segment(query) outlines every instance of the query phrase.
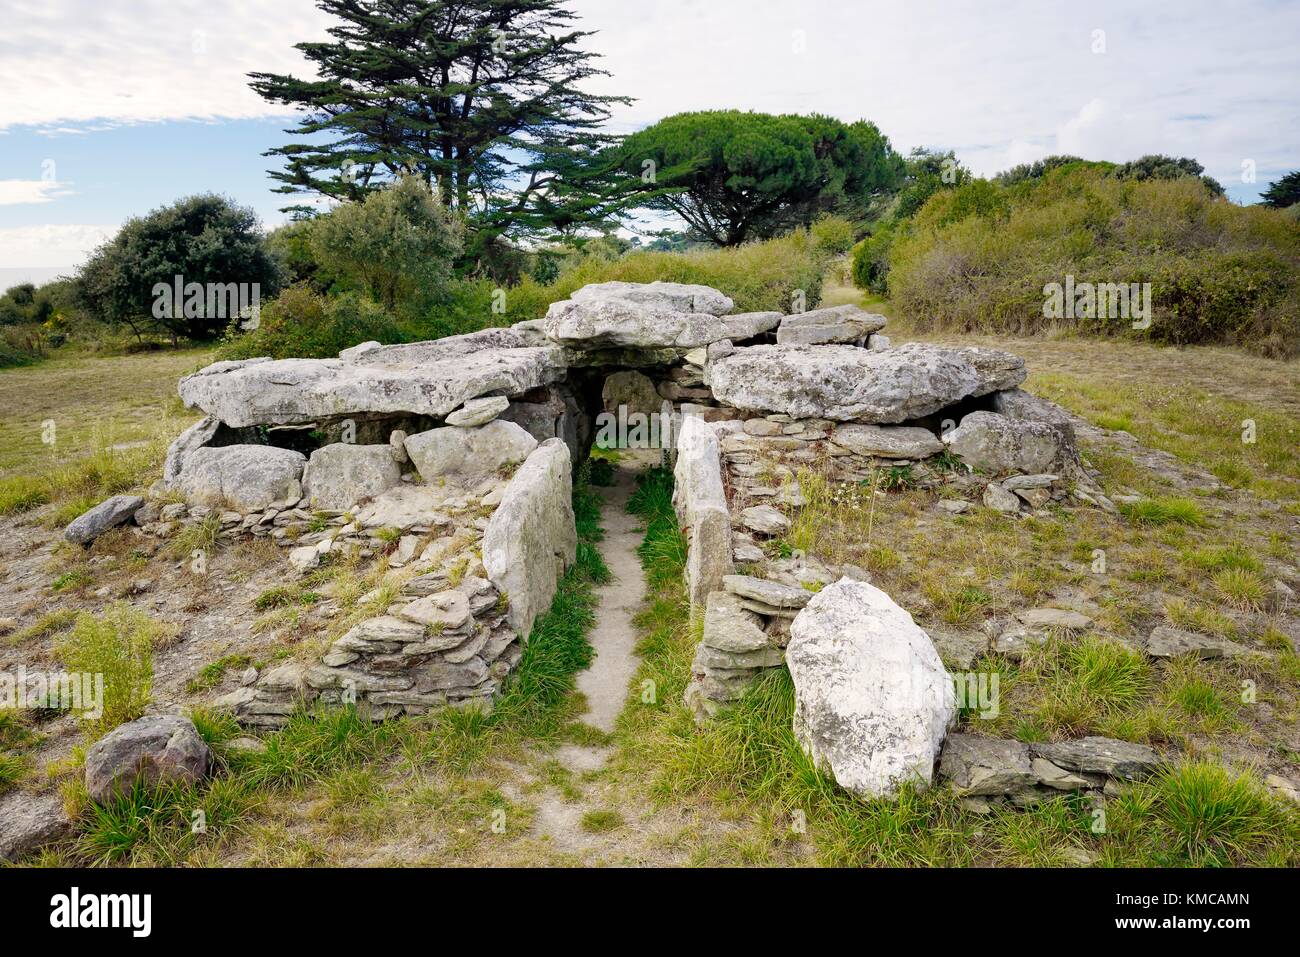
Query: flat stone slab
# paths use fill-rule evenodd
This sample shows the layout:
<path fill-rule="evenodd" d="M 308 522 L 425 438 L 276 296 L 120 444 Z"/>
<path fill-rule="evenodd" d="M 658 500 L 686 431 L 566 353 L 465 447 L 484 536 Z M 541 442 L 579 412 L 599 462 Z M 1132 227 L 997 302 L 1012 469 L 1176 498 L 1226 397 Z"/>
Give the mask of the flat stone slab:
<path fill-rule="evenodd" d="M 718 316 L 731 312 L 734 307 L 733 301 L 716 289 L 704 285 L 657 281 L 649 283 L 637 283 L 617 281 L 585 285 L 571 294 L 571 300 L 581 302 L 615 299 L 627 302 L 680 312 L 703 313 Z"/>
<path fill-rule="evenodd" d="M 1147 654 L 1155 658 L 1170 658 L 1188 655 L 1203 659 L 1213 659 L 1243 654 L 1247 649 L 1232 641 L 1182 630 L 1168 626 L 1157 626 L 1146 639 L 1144 648 Z"/>
<path fill-rule="evenodd" d="M 493 420 L 508 408 L 510 402 L 504 395 L 468 400 L 463 407 L 450 414 L 445 421 L 447 425 L 467 428 L 483 425 Z"/>
<path fill-rule="evenodd" d="M 1008 353 L 987 349 L 946 347 L 919 343 L 909 343 L 886 351 L 871 351 L 848 345 L 799 346 L 761 345 L 741 348 L 709 365 L 710 382 L 718 402 L 745 410 L 786 413 L 796 418 L 820 418 L 888 425 L 932 414 L 967 397 L 979 396 L 1018 385 L 1026 376 L 1023 360 Z"/>
<path fill-rule="evenodd" d="M 1088 627 L 1093 623 L 1091 618 L 1076 611 L 1054 608 L 1037 608 L 1016 613 L 1016 617 L 1020 622 L 1028 627 L 1047 628 L 1060 628 L 1070 630 L 1081 630 Z"/>
<path fill-rule="evenodd" d="M 1035 786 L 1039 780 L 1032 767 L 1029 746 L 1019 741 L 968 734 L 949 734 L 944 743 L 939 765 L 939 774 L 956 793 L 966 796 L 986 796 L 1011 794 Z"/>
<path fill-rule="evenodd" d="M 745 598 L 779 609 L 797 609 L 805 607 L 813 597 L 814 593 L 805 589 L 751 576 L 728 575 L 723 578 L 723 584 L 727 591 Z"/>
<path fill-rule="evenodd" d="M 886 325 L 886 316 L 869 313 L 855 305 L 845 304 L 788 316 L 782 320 L 776 335 L 778 344 L 809 345 L 837 343 L 863 344 L 870 334 L 878 331 Z"/>
<path fill-rule="evenodd" d="M 901 426 L 887 426 L 853 423 L 848 423 L 835 428 L 830 440 L 836 445 L 858 454 L 886 458 L 921 459 L 943 452 L 944 445 L 936 435 L 924 428 Z"/>
<path fill-rule="evenodd" d="M 1158 753 L 1145 745 L 1097 736 L 1091 736 L 1070 741 L 1030 744 L 1030 751 L 1036 757 L 1043 758 L 1064 769 L 1088 773 L 1098 773 L 1130 780 L 1136 780 L 1150 775 L 1164 763 Z"/>
<path fill-rule="evenodd" d="M 454 345 L 449 353 L 430 344 L 413 344 L 408 347 L 380 347 L 388 360 L 382 363 L 363 353 L 355 360 L 329 359 L 252 360 L 217 363 L 180 380 L 178 391 L 187 406 L 199 408 L 229 426 L 242 427 L 264 424 L 296 424 L 366 413 L 403 413 L 444 417 L 471 399 L 490 393 L 516 395 L 562 379 L 567 367 L 559 347 L 483 348 L 478 351 L 458 351 L 464 346 Z M 429 358 L 418 362 L 416 346 L 424 346 Z"/>

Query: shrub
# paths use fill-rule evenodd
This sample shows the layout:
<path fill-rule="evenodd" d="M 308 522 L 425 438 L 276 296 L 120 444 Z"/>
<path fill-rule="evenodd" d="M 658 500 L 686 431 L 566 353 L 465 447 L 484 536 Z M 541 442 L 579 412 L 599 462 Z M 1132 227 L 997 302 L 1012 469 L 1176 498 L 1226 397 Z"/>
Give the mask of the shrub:
<path fill-rule="evenodd" d="M 266 252 L 254 212 L 221 196 L 206 194 L 184 198 L 141 217 L 128 220 L 113 240 L 99 247 L 82 269 L 76 286 L 79 303 L 101 321 L 128 325 L 137 336 L 161 330 L 171 336 L 204 339 L 219 335 L 231 317 L 210 314 L 206 308 L 201 316 L 187 315 L 181 303 L 174 303 L 172 317 L 154 315 L 155 284 L 171 287 L 176 276 L 182 276 L 184 283 L 217 284 L 246 283 L 259 285 L 261 296 L 276 292 L 281 279 L 275 260 Z"/>
<path fill-rule="evenodd" d="M 1285 214 L 1262 207 L 1238 207 L 1216 198 L 1197 176 L 1124 178 L 1087 165 L 1067 165 L 1009 188 L 974 182 L 933 195 L 890 248 L 888 287 L 898 309 L 923 327 L 994 333 L 1033 334 L 1061 324 L 1092 334 L 1139 336 L 1170 343 L 1230 343 L 1267 355 L 1288 356 L 1300 353 L 1300 234 Z M 1044 317 L 1045 286 L 1063 282 L 1068 274 L 1078 283 L 1151 283 L 1151 327 L 1133 331 L 1131 317 L 1064 320 Z"/>
<path fill-rule="evenodd" d="M 854 246 L 851 274 L 854 285 L 882 296 L 888 292 L 889 255 L 895 236 L 894 228 L 888 224 L 879 226 L 873 234 Z"/>
<path fill-rule="evenodd" d="M 133 608 L 125 602 L 116 602 L 109 606 L 99 618 L 82 612 L 71 631 L 58 645 L 59 656 L 69 671 L 92 675 L 103 675 L 102 715 L 90 722 L 93 731 L 102 734 L 125 722 L 141 716 L 150 700 L 153 674 L 152 652 L 155 641 L 164 634 L 165 629 L 146 614 Z"/>
<path fill-rule="evenodd" d="M 407 338 L 393 317 L 373 301 L 355 293 L 348 293 L 335 297 L 328 297 L 315 292 L 304 282 L 290 287 L 262 309 L 260 324 L 256 330 L 243 335 L 234 325 L 221 351 L 221 357 L 228 359 L 250 358 L 255 356 L 324 358 L 336 356 L 340 351 L 368 340 L 390 343 L 403 341 Z"/>
<path fill-rule="evenodd" d="M 437 298 L 438 290 L 451 278 L 453 261 L 462 250 L 463 228 L 454 214 L 441 204 L 423 181 L 414 176 L 403 176 L 386 188 L 371 193 L 363 201 L 344 204 L 312 222 L 308 236 L 312 256 L 319 264 L 391 311 L 414 307 Z"/>
<path fill-rule="evenodd" d="M 809 231 L 817 251 L 829 256 L 838 256 L 847 252 L 852 248 L 855 238 L 855 228 L 852 222 L 842 217 L 828 214 L 824 214 L 810 225 Z"/>

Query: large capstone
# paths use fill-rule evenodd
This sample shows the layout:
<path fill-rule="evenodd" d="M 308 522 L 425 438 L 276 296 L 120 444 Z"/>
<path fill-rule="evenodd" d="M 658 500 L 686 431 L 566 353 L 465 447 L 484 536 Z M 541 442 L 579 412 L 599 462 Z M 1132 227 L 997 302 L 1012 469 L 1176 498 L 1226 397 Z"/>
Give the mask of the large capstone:
<path fill-rule="evenodd" d="M 555 302 L 549 308 L 543 325 L 547 336 L 562 344 L 586 349 L 629 348 L 644 350 L 666 348 L 690 350 L 728 337 L 728 326 L 722 318 L 707 314 L 677 311 L 659 306 L 641 304 L 621 299 L 584 299 Z"/>
<path fill-rule="evenodd" d="M 288 498 L 290 491 L 297 488 L 307 459 L 303 454 L 292 450 L 262 445 L 232 445 L 196 449 L 187 456 L 184 468 L 176 484 L 179 490 L 191 504 L 199 504 L 215 507 L 229 507 L 242 513 L 262 510 L 274 502 Z"/>
<path fill-rule="evenodd" d="M 702 313 L 717 316 L 730 312 L 735 307 L 732 300 L 714 288 L 702 285 L 656 281 L 648 284 L 616 281 L 584 285 L 570 296 L 572 300 L 580 302 L 603 300 L 618 300 L 672 311 Z"/>
<path fill-rule="evenodd" d="M 181 399 L 232 427 L 272 424 L 295 424 L 352 415 L 398 413 L 444 417 L 471 399 L 491 393 L 513 396 L 561 379 L 566 370 L 562 349 L 552 346 L 469 349 L 454 336 L 449 345 L 438 346 L 445 341 L 377 348 L 348 359 L 283 359 L 217 363 L 179 381 Z"/>
<path fill-rule="evenodd" d="M 401 482 L 401 470 L 391 445 L 361 445 L 335 443 L 318 448 L 311 454 L 302 480 L 303 492 L 310 506 L 321 509 L 346 510 L 363 500 L 373 498 Z"/>
<path fill-rule="evenodd" d="M 794 733 L 816 765 L 830 771 L 840 785 L 862 797 L 893 796 L 905 781 L 928 786 L 946 732 L 955 715 L 955 688 L 929 636 L 884 592 L 867 583 L 845 578 L 819 591 L 793 621 L 786 659 L 795 687 Z"/>
<path fill-rule="evenodd" d="M 489 579 L 506 598 L 510 627 L 526 639 L 536 619 L 548 609 L 562 574 L 576 559 L 576 530 L 572 502 L 572 470 L 568 448 L 559 438 L 546 440 L 531 454 L 511 480 L 489 522 L 482 541 L 482 560 Z"/>
<path fill-rule="evenodd" d="M 802 346 L 762 345 L 741 348 L 709 365 L 710 381 L 717 401 L 741 409 L 788 414 L 796 418 L 822 418 L 873 423 L 897 423 L 929 415 L 964 399 L 1015 386 L 1026 377 L 1022 359 L 993 350 L 910 343 L 885 351 L 872 351 L 847 345 Z"/>

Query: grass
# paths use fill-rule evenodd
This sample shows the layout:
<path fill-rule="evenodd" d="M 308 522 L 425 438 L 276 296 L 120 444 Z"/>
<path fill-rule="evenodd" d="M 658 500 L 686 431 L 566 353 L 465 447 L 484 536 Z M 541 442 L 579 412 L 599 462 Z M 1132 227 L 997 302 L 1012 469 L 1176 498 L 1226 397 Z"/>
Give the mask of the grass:
<path fill-rule="evenodd" d="M 691 622 L 683 588 L 680 537 L 671 509 L 671 475 L 651 473 L 629 506 L 646 521 L 647 535 L 640 552 L 652 590 L 639 622 L 643 632 L 637 683 L 657 689 L 653 704 L 628 703 L 617 734 L 626 769 L 660 802 L 696 801 L 727 810 L 746 825 L 730 851 L 750 863 L 788 863 L 794 848 L 811 841 L 817 863 L 835 866 L 1076 866 L 1086 858 L 1110 866 L 1193 865 L 1212 861 L 1280 865 L 1296 862 L 1296 812 L 1264 796 L 1256 779 L 1192 762 L 1177 763 L 1159 780 L 1130 786 L 1108 804 L 1109 830 L 1094 834 L 1092 798 L 1066 794 L 1029 808 L 998 807 L 985 817 L 969 812 L 942 787 L 920 793 L 905 787 L 896 801 L 864 801 L 846 793 L 809 761 L 792 732 L 794 688 L 786 669 L 771 669 L 738 701 L 699 730 L 681 701 L 699 631 Z M 1224 687 L 1206 676 L 1203 662 L 1174 663 L 1163 682 L 1140 652 L 1099 635 L 1087 634 L 1076 640 L 1052 638 L 1019 665 L 1000 665 L 1003 713 L 987 733 L 1008 733 L 1029 741 L 1103 730 L 1134 740 L 1161 739 L 1181 721 L 1207 731 L 1230 726 L 1234 706 Z M 1045 524 L 1034 533 L 1068 551 L 1080 540 L 1095 548 L 1095 539 L 1065 535 Z M 963 560 L 980 562 L 965 539 L 954 544 Z M 718 849 L 701 846 L 696 862 L 708 863 Z M 958 602 L 981 599 L 957 585 Z M 993 542 L 991 552 L 1005 551 L 1004 543 Z"/>
<path fill-rule="evenodd" d="M 21 475 L 33 491 L 47 474 L 57 474 L 88 451 L 157 440 L 161 418 L 175 420 L 166 423 L 169 438 L 192 418 L 188 413 L 182 415 L 176 395 L 176 379 L 210 362 L 212 350 L 191 349 L 108 357 L 62 350 L 37 366 L 0 370 L 0 407 L 6 411 L 0 423 L 0 481 Z M 5 513 L 20 482 L 12 485 L 0 482 L 0 513 Z M 45 423 L 54 422 L 53 445 L 41 440 L 52 437 Z M 118 449 L 128 461 L 137 449 Z"/>
<path fill-rule="evenodd" d="M 580 824 L 584 830 L 590 833 L 606 833 L 623 827 L 625 823 L 623 816 L 619 811 L 612 809 L 596 809 L 583 813 Z"/>
<path fill-rule="evenodd" d="M 1120 509 L 1121 513 L 1132 522 L 1140 525 L 1159 526 L 1174 523 L 1191 526 L 1200 527 L 1207 525 L 1208 521 L 1202 508 L 1195 502 L 1189 499 L 1178 497 L 1153 497 L 1142 499 L 1136 502 L 1121 504 Z"/>
<path fill-rule="evenodd" d="M 1103 375 L 1093 379 L 1077 373 L 1037 372 L 1031 382 L 1034 390 L 1103 428 L 1123 428 L 1145 445 L 1164 451 L 1194 466 L 1205 469 L 1225 484 L 1284 502 L 1300 502 L 1300 430 L 1296 425 L 1293 364 L 1249 359 L 1225 350 L 1119 349 L 1108 343 L 1102 353 L 1118 362 L 1138 364 L 1152 358 L 1160 365 L 1181 364 L 1179 375 L 1150 375 L 1116 389 L 1112 376 Z M 1246 395 L 1225 394 L 1234 381 L 1258 390 Z M 1290 384 L 1255 386 L 1263 378 L 1290 375 Z M 1195 385 L 1168 385 L 1190 379 L 1198 380 Z M 1249 433 L 1244 424 L 1254 423 Z"/>
<path fill-rule="evenodd" d="M 1126 839 L 1131 839 L 1155 866 L 1239 866 L 1246 864 L 1281 866 L 1293 859 L 1300 834 L 1300 814 L 1271 798 L 1256 779 L 1206 762 L 1190 762 L 1164 771 L 1151 781 L 1130 790 L 1117 801 L 1118 807 L 1108 816 Z"/>
<path fill-rule="evenodd" d="M 186 683 L 186 691 L 191 694 L 197 694 L 209 690 L 219 684 L 224 678 L 227 672 L 231 670 L 248 667 L 251 663 L 251 656 L 244 654 L 235 654 L 226 656 L 203 667 L 196 676 Z"/>
<path fill-rule="evenodd" d="M 116 602 L 108 607 L 100 617 L 81 612 L 70 632 L 58 644 L 59 656 L 69 671 L 89 675 L 103 675 L 103 700 L 100 717 L 88 721 L 88 732 L 97 737 L 119 725 L 142 715 L 151 698 L 154 642 L 166 635 L 166 629 L 147 615 L 124 602 Z"/>
<path fill-rule="evenodd" d="M 46 638 L 63 632 L 72 627 L 77 618 L 77 613 L 71 609 L 59 609 L 43 614 L 32 624 L 9 635 L 5 640 L 10 645 L 19 646 Z"/>
<path fill-rule="evenodd" d="M 390 831 L 399 800 L 407 812 L 462 823 L 499 810 L 520 829 L 529 815 L 471 774 L 506 756 L 518 757 L 525 746 L 554 744 L 575 736 L 575 675 L 591 661 L 592 651 L 586 635 L 594 621 L 594 585 L 610 575 L 594 544 L 600 538 L 599 498 L 580 480 L 573 493 L 580 540 L 577 561 L 561 580 L 549 611 L 536 622 L 519 664 L 494 708 L 444 708 L 421 717 L 373 723 L 354 708 L 320 708 L 291 714 L 285 729 L 264 736 L 264 752 L 232 750 L 227 742 L 243 733 L 229 715 L 197 710 L 191 714 L 217 758 L 217 773 L 204 785 L 134 792 L 104 807 L 92 805 L 75 779 L 68 785 L 70 802 L 77 811 L 78 831 L 68 852 L 71 863 L 167 866 L 208 862 L 242 838 L 252 843 L 241 851 L 258 863 L 285 864 L 281 835 L 271 810 L 309 793 L 314 801 L 310 820 L 331 838 L 350 835 L 373 841 Z M 115 627 L 106 632 L 98 621 L 93 628 L 79 619 L 75 645 L 91 658 L 90 647 L 109 646 L 94 657 L 120 659 L 123 633 L 140 634 L 148 629 L 112 616 Z M 273 613 L 299 609 L 302 596 L 288 588 L 265 593 L 256 601 Z M 216 684 L 228 668 L 246 665 L 246 656 L 229 656 L 206 666 L 194 680 L 195 686 Z M 319 849 L 294 843 L 288 859 L 321 864 Z M 205 815 L 206 831 L 194 834 L 191 826 L 196 809 Z M 444 782 L 435 786 L 424 779 L 435 770 Z"/>

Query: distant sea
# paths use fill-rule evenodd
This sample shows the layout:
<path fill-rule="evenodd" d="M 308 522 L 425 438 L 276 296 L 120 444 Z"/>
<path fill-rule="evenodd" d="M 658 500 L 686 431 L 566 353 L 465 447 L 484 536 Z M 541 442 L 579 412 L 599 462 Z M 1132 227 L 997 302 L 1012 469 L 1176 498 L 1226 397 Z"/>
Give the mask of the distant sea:
<path fill-rule="evenodd" d="M 29 282 L 39 285 L 64 275 L 72 275 L 77 267 L 71 266 L 63 267 L 0 267 L 0 293 L 14 286 Z"/>

